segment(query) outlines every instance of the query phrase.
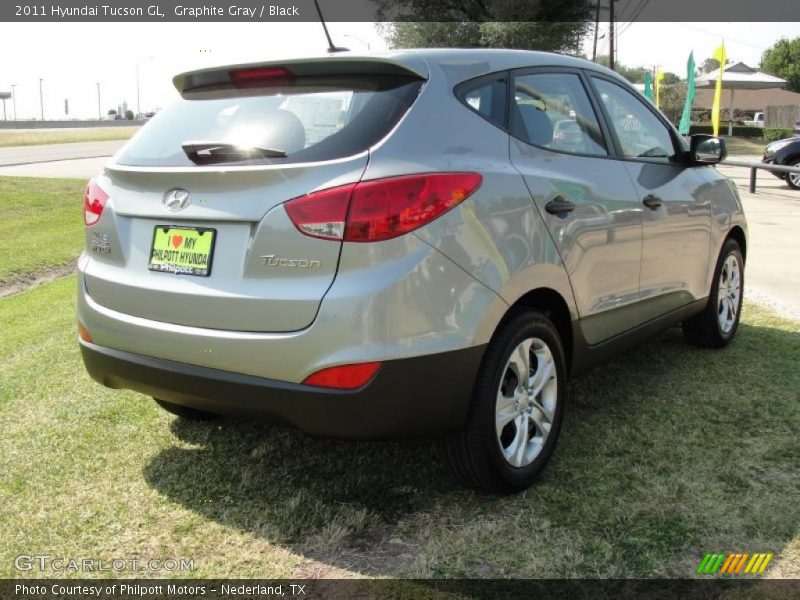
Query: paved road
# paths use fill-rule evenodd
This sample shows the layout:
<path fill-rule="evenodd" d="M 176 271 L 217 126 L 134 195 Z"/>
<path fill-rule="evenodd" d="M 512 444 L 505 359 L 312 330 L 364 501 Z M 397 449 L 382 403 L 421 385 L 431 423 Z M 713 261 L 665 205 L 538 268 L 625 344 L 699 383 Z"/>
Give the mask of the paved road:
<path fill-rule="evenodd" d="M 126 140 L 116 140 L 112 141 L 84 142 L 27 146 L 4 147 L 0 148 L 0 166 L 11 166 L 79 159 L 103 157 L 110 157 L 124 144 Z"/>
<path fill-rule="evenodd" d="M 113 140 L 115 141 L 83 142 L 29 146 L 8 147 L 0 148 L 0 176 L 17 176 L 71 178 L 89 179 L 101 171 L 106 161 L 120 148 L 125 144 L 125 140 Z"/>

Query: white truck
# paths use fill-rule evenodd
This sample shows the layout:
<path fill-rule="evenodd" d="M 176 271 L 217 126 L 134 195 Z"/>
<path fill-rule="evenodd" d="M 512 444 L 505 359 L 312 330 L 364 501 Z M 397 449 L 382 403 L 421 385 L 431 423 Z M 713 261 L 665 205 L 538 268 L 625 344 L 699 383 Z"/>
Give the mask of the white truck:
<path fill-rule="evenodd" d="M 753 119 L 748 121 L 744 121 L 744 125 L 757 127 L 764 128 L 765 126 L 765 117 L 764 112 L 755 112 Z"/>

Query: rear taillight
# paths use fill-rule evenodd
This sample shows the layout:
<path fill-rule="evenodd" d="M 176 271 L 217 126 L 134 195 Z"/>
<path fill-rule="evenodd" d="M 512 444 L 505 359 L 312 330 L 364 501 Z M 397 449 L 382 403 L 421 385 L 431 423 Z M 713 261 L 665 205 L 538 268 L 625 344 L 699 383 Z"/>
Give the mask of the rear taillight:
<path fill-rule="evenodd" d="M 379 369 L 382 363 L 380 362 L 369 362 L 356 364 L 342 365 L 321 370 L 311 375 L 304 380 L 302 384 L 317 387 L 350 390 L 362 387 L 372 379 Z"/>
<path fill-rule="evenodd" d="M 286 202 L 285 208 L 294 225 L 304 234 L 315 237 L 353 242 L 373 242 L 391 239 L 412 231 L 432 221 L 471 195 L 482 184 L 482 175 L 475 173 L 433 173 L 366 181 L 320 191 Z"/>
<path fill-rule="evenodd" d="M 233 85 L 238 88 L 250 88 L 276 86 L 284 86 L 291 85 L 295 80 L 295 75 L 290 71 L 286 69 L 278 67 L 266 67 L 262 68 L 255 68 L 234 70 L 229 73 L 230 79 Z"/>
<path fill-rule="evenodd" d="M 84 221 L 86 226 L 91 226 L 97 223 L 101 216 L 104 208 L 109 197 L 99 186 L 93 178 L 88 184 L 83 198 L 84 212 Z"/>

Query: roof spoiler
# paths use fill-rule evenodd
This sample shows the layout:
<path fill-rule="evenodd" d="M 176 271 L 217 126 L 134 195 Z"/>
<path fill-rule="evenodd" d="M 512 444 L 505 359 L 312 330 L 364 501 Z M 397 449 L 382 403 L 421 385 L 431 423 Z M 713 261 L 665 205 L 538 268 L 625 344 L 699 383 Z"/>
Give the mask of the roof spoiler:
<path fill-rule="evenodd" d="M 407 76 L 428 79 L 428 70 L 424 61 L 417 58 L 409 61 L 407 56 L 402 62 L 386 57 L 355 57 L 337 55 L 311 59 L 300 59 L 231 65 L 187 72 L 178 75 L 173 78 L 173 83 L 180 95 L 231 89 L 242 87 L 260 87 L 259 82 L 270 80 L 283 84 L 296 78 L 305 77 L 384 75 Z"/>

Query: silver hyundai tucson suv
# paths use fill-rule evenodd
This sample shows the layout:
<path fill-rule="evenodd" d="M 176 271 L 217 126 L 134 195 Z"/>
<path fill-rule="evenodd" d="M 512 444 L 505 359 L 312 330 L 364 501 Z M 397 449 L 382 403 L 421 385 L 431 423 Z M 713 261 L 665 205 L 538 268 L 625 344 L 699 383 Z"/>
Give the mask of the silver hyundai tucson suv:
<path fill-rule="evenodd" d="M 173 79 L 181 98 L 153 118 L 88 185 L 84 199 L 86 248 L 79 262 L 78 314 L 80 346 L 88 373 L 107 387 L 132 389 L 151 396 L 165 409 L 188 419 L 227 414 L 287 424 L 313 435 L 379 439 L 418 436 L 439 436 L 445 461 L 458 479 L 475 488 L 508 494 L 528 487 L 553 453 L 563 418 L 568 378 L 666 328 L 681 323 L 688 342 L 721 348 L 735 336 L 742 305 L 747 226 L 736 188 L 711 166 L 726 157 L 724 143 L 710 136 L 681 137 L 664 116 L 617 74 L 593 63 L 554 54 L 500 50 L 411 50 L 369 55 L 344 54 L 192 71 Z"/>

